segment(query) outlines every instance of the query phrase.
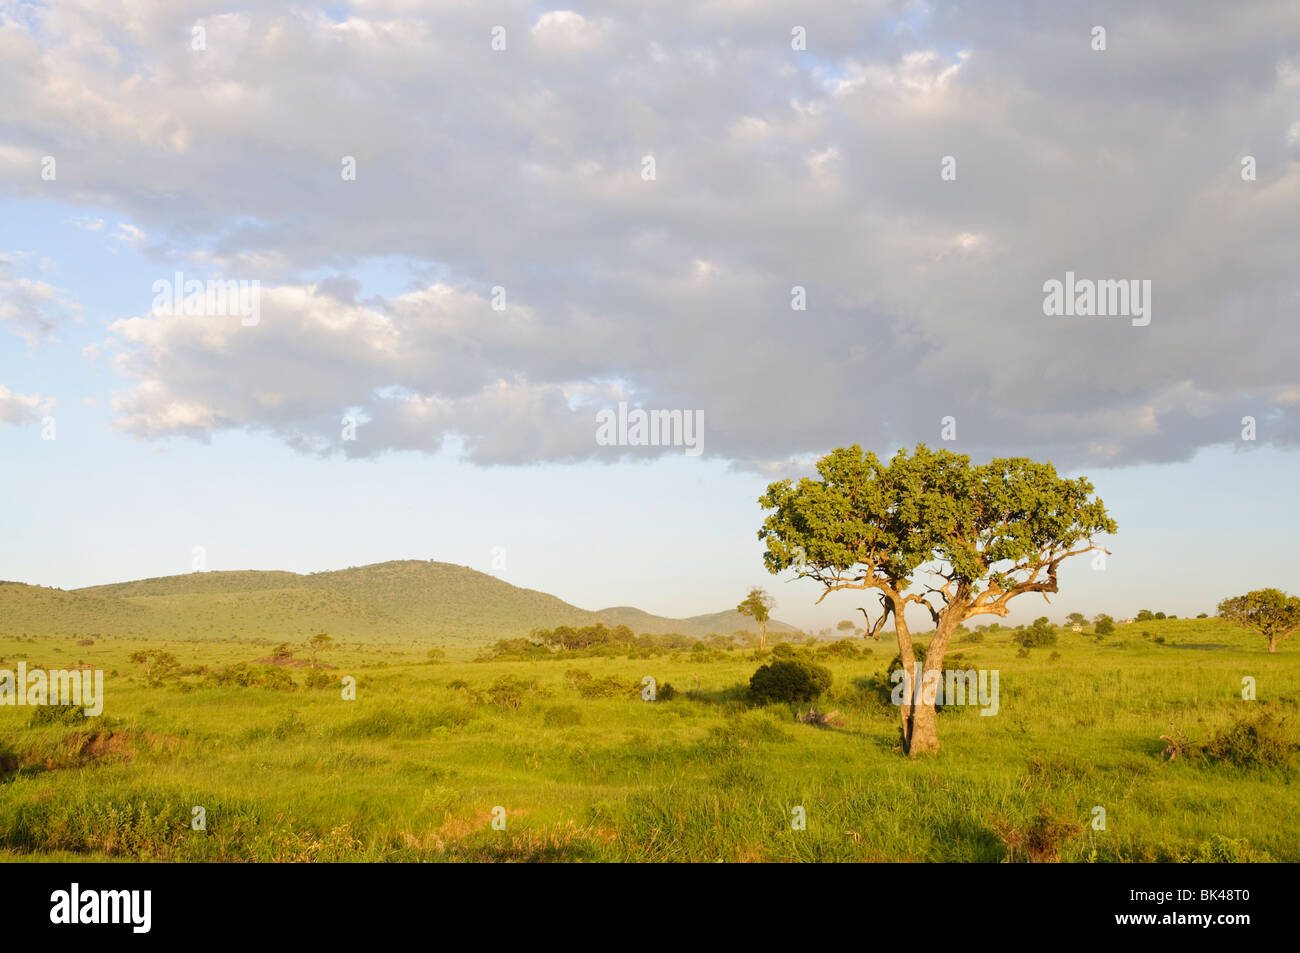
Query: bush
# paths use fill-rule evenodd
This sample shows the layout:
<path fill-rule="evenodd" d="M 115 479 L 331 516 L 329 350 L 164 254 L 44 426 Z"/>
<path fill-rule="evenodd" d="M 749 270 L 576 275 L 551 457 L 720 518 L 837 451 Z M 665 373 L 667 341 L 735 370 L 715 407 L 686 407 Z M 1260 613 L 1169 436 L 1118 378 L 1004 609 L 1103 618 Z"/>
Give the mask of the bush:
<path fill-rule="evenodd" d="M 810 701 L 829 689 L 832 681 L 832 673 L 822 665 L 802 659 L 782 659 L 778 658 L 757 670 L 750 679 L 750 690 L 754 699 L 761 704 L 773 702 L 793 703 Z"/>
<path fill-rule="evenodd" d="M 570 687 L 576 690 L 585 698 L 607 698 L 629 693 L 637 687 L 612 676 L 600 679 L 595 679 L 590 672 L 580 669 L 571 669 L 565 672 L 565 677 Z"/>
<path fill-rule="evenodd" d="M 545 725 L 549 727 L 569 727 L 582 723 L 582 714 L 576 707 L 569 705 L 559 705 L 547 708 L 543 720 Z"/>
<path fill-rule="evenodd" d="M 521 708 L 527 696 L 535 691 L 536 685 L 535 681 L 524 680 L 507 675 L 498 678 L 486 692 L 486 699 L 503 711 L 516 712 Z"/>
<path fill-rule="evenodd" d="M 1114 634 L 1115 630 L 1115 622 L 1109 615 L 1103 615 L 1097 620 L 1094 631 L 1097 636 Z"/>
<path fill-rule="evenodd" d="M 86 720 L 86 715 L 83 707 L 78 705 L 43 705 L 34 709 L 30 724 L 31 728 L 49 724 L 73 725 Z"/>
<path fill-rule="evenodd" d="M 334 683 L 334 679 L 323 670 L 316 668 L 311 668 L 306 675 L 305 683 L 305 687 L 309 689 L 320 689 L 329 687 Z"/>
<path fill-rule="evenodd" d="M 1041 617 L 1034 622 L 1032 626 L 1018 633 L 1016 640 L 1021 646 L 1027 648 L 1056 645 L 1058 638 L 1056 630 L 1049 623 L 1046 617 Z"/>
<path fill-rule="evenodd" d="M 851 659 L 858 658 L 862 653 L 853 640 L 847 638 L 838 640 L 819 646 L 816 650 L 816 656 L 821 657 L 829 657 Z M 865 652 L 871 652 L 868 647 Z"/>
<path fill-rule="evenodd" d="M 1268 709 L 1249 715 L 1239 715 L 1229 727 L 1216 734 L 1202 746 L 1200 753 L 1208 759 L 1232 764 L 1242 767 L 1286 767 L 1299 745 L 1285 730 L 1285 720 Z"/>
<path fill-rule="evenodd" d="M 665 682 L 657 686 L 656 697 L 656 701 L 669 701 L 676 697 L 677 691 L 671 683 Z"/>

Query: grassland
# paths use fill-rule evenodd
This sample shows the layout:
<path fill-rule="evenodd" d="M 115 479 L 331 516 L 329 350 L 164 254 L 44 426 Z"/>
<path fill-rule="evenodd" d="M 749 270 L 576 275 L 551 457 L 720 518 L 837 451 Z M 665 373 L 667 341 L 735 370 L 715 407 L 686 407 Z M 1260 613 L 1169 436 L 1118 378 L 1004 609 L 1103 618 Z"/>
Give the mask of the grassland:
<path fill-rule="evenodd" d="M 883 639 L 866 658 L 824 659 L 836 680 L 823 706 L 842 713 L 838 728 L 797 723 L 789 706 L 751 707 L 744 687 L 760 660 L 752 649 L 671 652 L 649 658 L 577 658 L 480 662 L 473 647 L 452 648 L 436 663 L 408 645 L 343 644 L 326 654 L 331 687 L 306 689 L 304 668 L 289 667 L 295 690 L 206 685 L 202 672 L 267 656 L 267 645 L 243 642 L 0 638 L 0 667 L 91 665 L 107 673 L 104 717 L 74 723 L 34 725 L 31 708 L 0 708 L 0 859 L 269 860 L 999 861 L 1024 857 L 1027 843 L 1064 861 L 1300 860 L 1300 800 L 1293 770 L 1186 757 L 1162 763 L 1171 727 L 1193 740 L 1210 737 L 1247 711 L 1276 710 L 1293 727 L 1300 707 L 1300 653 L 1291 645 L 1269 656 L 1258 639 L 1210 620 L 1133 624 L 1102 640 L 1065 631 L 1055 651 L 1034 648 L 1025 659 L 1004 632 L 961 646 L 963 667 L 996 668 L 1001 672 L 1001 712 L 990 718 L 969 707 L 940 714 L 941 754 L 913 762 L 897 754 L 895 712 L 868 683 L 894 654 Z M 191 673 L 152 688 L 129 655 L 149 646 L 173 652 Z M 645 674 L 676 687 L 677 698 L 650 703 L 636 693 Z M 346 673 L 358 679 L 357 700 L 345 702 L 334 682 Z M 1256 678 L 1258 701 L 1241 700 L 1242 676 Z M 194 805 L 206 809 L 207 831 L 189 828 Z M 1089 825 L 1095 805 L 1106 808 L 1106 831 Z M 806 830 L 791 829 L 795 806 L 806 811 Z M 505 808 L 506 830 L 492 829 L 496 807 Z M 611 697 L 591 697 L 606 678 Z"/>

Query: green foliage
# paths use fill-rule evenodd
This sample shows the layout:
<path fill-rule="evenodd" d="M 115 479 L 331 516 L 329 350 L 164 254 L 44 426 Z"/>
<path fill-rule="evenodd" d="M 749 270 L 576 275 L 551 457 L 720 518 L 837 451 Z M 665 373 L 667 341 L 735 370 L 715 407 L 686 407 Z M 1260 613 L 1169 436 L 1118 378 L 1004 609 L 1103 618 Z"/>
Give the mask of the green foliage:
<path fill-rule="evenodd" d="M 34 708 L 30 723 L 32 727 L 52 724 L 73 725 L 87 721 L 84 706 L 69 704 L 67 705 L 44 705 Z"/>
<path fill-rule="evenodd" d="M 770 610 L 775 604 L 775 600 L 763 589 L 756 587 L 751 589 L 747 596 L 737 607 L 737 611 L 742 615 L 754 618 L 756 622 L 763 624 L 767 622 L 770 617 Z"/>
<path fill-rule="evenodd" d="M 1202 746 L 1200 753 L 1207 759 L 1229 763 L 1241 767 L 1286 768 L 1300 745 L 1287 726 L 1287 720 L 1273 710 L 1262 709 L 1256 712 L 1239 714 L 1227 728 L 1215 734 Z"/>
<path fill-rule="evenodd" d="M 297 687 L 291 675 L 285 668 L 269 665 L 253 665 L 242 663 L 223 667 L 209 672 L 205 676 L 205 683 L 218 686 L 235 686 L 243 688 L 257 687 L 275 691 L 291 692 Z"/>
<path fill-rule="evenodd" d="M 1096 619 L 1094 631 L 1097 636 L 1101 636 L 1113 634 L 1116 630 L 1116 626 L 1113 618 L 1105 614 L 1100 614 Z"/>
<path fill-rule="evenodd" d="M 581 723 L 583 719 L 581 711 L 572 705 L 560 705 L 547 708 L 543 717 L 543 721 L 546 726 L 559 728 L 575 726 Z"/>
<path fill-rule="evenodd" d="M 1223 600 L 1218 607 L 1219 616 L 1227 622 L 1253 630 L 1265 636 L 1272 651 L 1276 643 L 1286 639 L 1300 626 L 1300 597 L 1293 596 L 1275 588 L 1265 588 Z"/>
<path fill-rule="evenodd" d="M 759 668 L 750 678 L 750 692 L 755 701 L 761 704 L 775 702 L 794 703 L 810 701 L 829 689 L 833 680 L 830 670 L 819 664 L 800 658 L 786 658 L 775 660 Z"/>
<path fill-rule="evenodd" d="M 938 559 L 950 566 L 954 579 L 973 584 L 985 579 L 1004 586 L 1012 585 L 1011 566 L 1038 557 L 1046 547 L 1067 548 L 1098 533 L 1115 533 L 1116 526 L 1086 479 L 1060 479 L 1053 466 L 1022 458 L 998 459 L 973 467 L 969 457 L 919 444 L 912 455 L 901 449 L 887 465 L 856 445 L 836 450 L 817 461 L 818 479 L 784 480 L 771 484 L 758 502 L 769 511 L 758 537 L 766 543 L 765 564 L 773 574 L 796 565 L 813 574 L 847 571 L 869 565 L 874 575 L 906 588 L 917 569 Z"/>
<path fill-rule="evenodd" d="M 312 668 L 308 670 L 304 683 L 306 688 L 314 690 L 323 689 L 338 684 L 334 678 L 321 669 L 317 668 Z"/>
<path fill-rule="evenodd" d="M 494 681 L 486 693 L 487 700 L 501 710 L 512 713 L 518 711 L 529 696 L 536 693 L 537 685 L 535 680 L 524 679 L 511 675 L 503 675 Z"/>
<path fill-rule="evenodd" d="M 1051 626 L 1046 617 L 1040 617 L 1028 628 L 1018 633 L 1015 642 L 1026 648 L 1053 646 L 1058 643 L 1058 634 L 1055 627 Z"/>
<path fill-rule="evenodd" d="M 590 672 L 582 669 L 570 669 L 564 674 L 569 686 L 585 698 L 609 698 L 632 693 L 638 690 L 634 684 L 614 676 L 598 679 L 593 677 Z"/>

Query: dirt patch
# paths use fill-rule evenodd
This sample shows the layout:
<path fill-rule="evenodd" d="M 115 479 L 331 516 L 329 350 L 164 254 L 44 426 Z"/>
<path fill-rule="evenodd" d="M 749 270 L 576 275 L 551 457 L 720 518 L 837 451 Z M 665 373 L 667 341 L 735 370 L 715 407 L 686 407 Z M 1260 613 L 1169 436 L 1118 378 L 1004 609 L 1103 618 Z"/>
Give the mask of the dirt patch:
<path fill-rule="evenodd" d="M 137 755 L 136 740 L 129 731 L 122 730 L 72 732 L 64 737 L 55 752 L 35 750 L 27 752 L 23 759 L 25 765 L 42 765 L 46 770 L 75 769 L 101 762 L 132 759 Z"/>

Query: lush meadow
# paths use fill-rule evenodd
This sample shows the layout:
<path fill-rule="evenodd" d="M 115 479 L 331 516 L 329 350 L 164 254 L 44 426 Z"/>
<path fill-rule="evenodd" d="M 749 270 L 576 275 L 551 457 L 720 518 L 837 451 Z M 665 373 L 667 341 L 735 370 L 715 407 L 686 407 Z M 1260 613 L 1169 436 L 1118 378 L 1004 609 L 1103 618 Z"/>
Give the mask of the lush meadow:
<path fill-rule="evenodd" d="M 1269 655 L 1258 637 L 1208 618 L 1124 625 L 1109 637 L 1061 631 L 1057 646 L 1022 650 L 1005 630 L 958 642 L 958 666 L 1000 671 L 1000 711 L 988 718 L 973 707 L 945 709 L 938 718 L 942 752 L 913 760 L 898 753 L 897 717 L 877 679 L 896 652 L 888 639 L 806 650 L 833 672 L 833 686 L 816 707 L 839 713 L 830 727 L 802 723 L 794 717 L 808 706 L 755 705 L 748 696 L 748 678 L 770 656 L 749 646 L 705 647 L 604 656 L 569 652 L 547 658 L 481 660 L 477 645 L 447 645 L 444 658 L 429 659 L 428 646 L 342 643 L 320 654 L 326 684 L 307 688 L 306 649 L 270 665 L 270 642 L 0 636 L 0 668 L 89 666 L 104 670 L 106 703 L 101 718 L 0 706 L 0 859 L 184 860 L 937 861 L 1125 861 L 1300 860 L 1300 800 L 1293 746 L 1300 707 L 1300 645 Z M 180 667 L 165 678 L 148 678 L 132 656 L 147 649 L 171 652 Z M 647 675 L 676 689 L 672 699 L 642 700 L 641 681 Z M 342 677 L 356 677 L 356 700 L 342 698 Z M 1256 680 L 1257 701 L 1241 698 L 1246 676 Z M 204 809 L 206 830 L 191 829 L 195 806 Z M 1105 810 L 1105 830 L 1093 829 L 1096 807 Z"/>

